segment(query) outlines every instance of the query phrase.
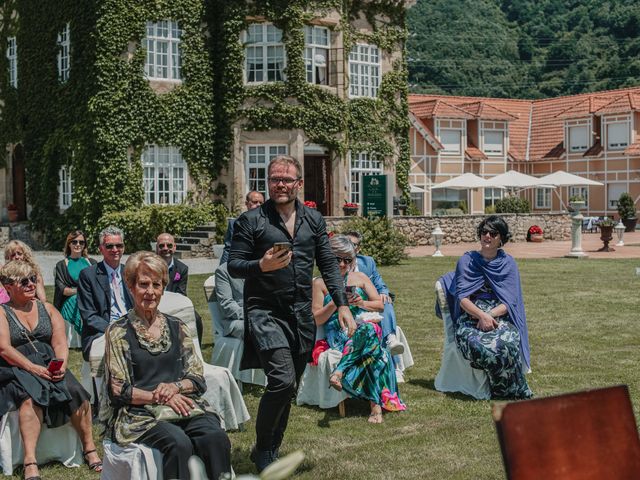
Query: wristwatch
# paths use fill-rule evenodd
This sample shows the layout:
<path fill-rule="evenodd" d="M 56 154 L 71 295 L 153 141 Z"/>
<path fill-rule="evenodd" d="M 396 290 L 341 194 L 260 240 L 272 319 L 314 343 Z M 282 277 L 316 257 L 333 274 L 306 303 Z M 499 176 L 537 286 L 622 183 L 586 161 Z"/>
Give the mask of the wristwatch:
<path fill-rule="evenodd" d="M 183 388 L 181 382 L 182 381 L 177 381 L 173 383 L 178 389 L 178 393 L 182 394 L 181 393 L 183 392 Z"/>

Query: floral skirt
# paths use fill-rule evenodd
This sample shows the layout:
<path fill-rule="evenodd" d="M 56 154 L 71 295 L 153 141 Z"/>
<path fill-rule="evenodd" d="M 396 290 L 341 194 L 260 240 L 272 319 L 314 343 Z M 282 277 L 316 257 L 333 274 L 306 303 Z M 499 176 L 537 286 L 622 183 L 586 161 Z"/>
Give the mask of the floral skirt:
<path fill-rule="evenodd" d="M 343 389 L 352 397 L 371 401 L 380 405 L 385 411 L 401 411 L 407 409 L 399 397 L 395 371 L 390 353 L 381 345 L 381 328 L 376 324 L 365 322 L 358 327 L 351 339 L 346 341 L 343 348 L 343 356 L 335 370 L 343 373 L 342 382 Z"/>
<path fill-rule="evenodd" d="M 499 325 L 495 330 L 485 332 L 477 329 L 477 320 L 470 317 L 467 313 L 463 313 L 458 320 L 455 335 L 456 343 L 465 358 L 470 361 L 473 368 L 484 370 L 488 376 L 492 398 L 515 399 L 525 399 L 533 396 L 525 377 L 520 352 L 520 335 L 516 328 L 509 320 L 507 315 L 497 318 Z M 482 311 L 489 311 L 500 303 L 498 300 L 487 300 L 479 299 L 475 303 Z"/>

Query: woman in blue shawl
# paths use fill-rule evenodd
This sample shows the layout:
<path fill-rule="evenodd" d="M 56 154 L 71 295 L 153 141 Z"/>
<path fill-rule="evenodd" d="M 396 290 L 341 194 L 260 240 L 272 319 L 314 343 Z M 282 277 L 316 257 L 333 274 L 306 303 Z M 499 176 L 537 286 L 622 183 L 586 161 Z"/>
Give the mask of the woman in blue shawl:
<path fill-rule="evenodd" d="M 479 225 L 477 231 L 480 242 L 480 250 L 465 253 L 458 262 L 455 277 L 455 301 L 454 305 L 455 339 L 464 357 L 471 362 L 472 367 L 484 370 L 488 375 L 492 398 L 522 399 L 533 397 L 523 373 L 530 368 L 528 334 L 518 267 L 514 259 L 500 248 L 510 239 L 507 223 L 500 217 L 494 215 L 486 218 Z"/>

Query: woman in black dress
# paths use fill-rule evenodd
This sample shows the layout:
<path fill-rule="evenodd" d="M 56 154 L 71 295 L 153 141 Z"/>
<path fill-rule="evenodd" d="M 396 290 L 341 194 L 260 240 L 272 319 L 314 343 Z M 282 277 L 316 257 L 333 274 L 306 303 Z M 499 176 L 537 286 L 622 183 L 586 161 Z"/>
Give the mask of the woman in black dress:
<path fill-rule="evenodd" d="M 39 479 L 36 455 L 36 447 L 43 421 L 50 427 L 61 426 L 70 420 L 81 440 L 85 459 L 92 470 L 99 472 L 103 468 L 92 437 L 90 397 L 67 368 L 68 352 L 64 321 L 59 313 L 51 304 L 43 303 L 36 299 L 37 276 L 30 264 L 22 261 L 11 261 L 0 269 L 0 280 L 10 297 L 10 302 L 0 307 L 0 416 L 18 409 L 20 430 L 24 448 L 24 476 L 28 479 Z M 49 362 L 54 358 L 63 361 L 57 369 L 48 369 Z"/>

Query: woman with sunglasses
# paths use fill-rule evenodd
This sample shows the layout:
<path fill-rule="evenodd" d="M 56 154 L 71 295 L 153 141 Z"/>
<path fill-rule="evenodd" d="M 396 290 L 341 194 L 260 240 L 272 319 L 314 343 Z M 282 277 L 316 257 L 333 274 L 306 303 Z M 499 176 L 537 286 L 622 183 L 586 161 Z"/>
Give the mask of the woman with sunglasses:
<path fill-rule="evenodd" d="M 356 254 L 353 243 L 344 235 L 331 236 L 330 243 L 337 260 L 350 304 L 350 308 L 358 326 L 351 339 L 338 323 L 337 310 L 330 296 L 322 278 L 315 278 L 313 285 L 312 308 L 316 324 L 325 326 L 326 340 L 330 348 L 341 351 L 343 355 L 330 378 L 330 385 L 337 390 L 345 390 L 351 397 L 369 400 L 371 412 L 368 421 L 372 423 L 383 423 L 382 411 L 400 411 L 406 408 L 399 398 L 395 372 L 390 354 L 382 345 L 382 330 L 378 324 L 382 317 L 366 313 L 383 311 L 384 305 L 371 280 L 363 273 L 354 271 Z"/>
<path fill-rule="evenodd" d="M 99 472 L 103 469 L 92 436 L 92 417 L 88 394 L 67 368 L 68 352 L 63 319 L 58 311 L 50 304 L 40 302 L 36 297 L 36 273 L 31 265 L 23 261 L 12 261 L 0 268 L 0 281 L 10 296 L 10 302 L 0 307 L 0 416 L 14 410 L 18 411 L 20 429 L 24 451 L 24 477 L 32 480 L 40 478 L 36 456 L 36 447 L 43 422 L 49 427 L 58 427 L 70 421 L 81 441 L 85 460 L 92 471 Z"/>
<path fill-rule="evenodd" d="M 25 261 L 32 267 L 37 277 L 36 298 L 42 302 L 46 302 L 46 293 L 43 278 L 40 269 L 35 260 L 31 248 L 23 242 L 19 240 L 12 240 L 5 246 L 4 254 L 5 262 L 9 262 L 14 260 Z"/>
<path fill-rule="evenodd" d="M 77 303 L 77 297 L 78 279 L 81 271 L 86 268 L 96 263 L 96 261 L 88 257 L 88 252 L 86 244 L 86 237 L 82 231 L 78 230 L 69 233 L 66 239 L 64 252 L 65 258 L 57 263 L 55 269 L 55 279 L 54 302 L 55 308 L 59 310 L 64 320 L 70 324 L 79 336 L 82 330 L 82 323 Z M 73 337 L 68 334 L 70 340 Z"/>
<path fill-rule="evenodd" d="M 493 215 L 483 219 L 476 230 L 481 244 L 479 251 L 466 252 L 458 261 L 454 279 L 455 297 L 453 313 L 456 344 L 473 368 L 484 370 L 488 376 L 492 398 L 518 399 L 529 398 L 533 395 L 523 374 L 529 367 L 529 351 L 528 334 L 518 267 L 513 258 L 501 248 L 510 238 L 508 225 L 501 217 Z"/>

